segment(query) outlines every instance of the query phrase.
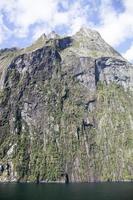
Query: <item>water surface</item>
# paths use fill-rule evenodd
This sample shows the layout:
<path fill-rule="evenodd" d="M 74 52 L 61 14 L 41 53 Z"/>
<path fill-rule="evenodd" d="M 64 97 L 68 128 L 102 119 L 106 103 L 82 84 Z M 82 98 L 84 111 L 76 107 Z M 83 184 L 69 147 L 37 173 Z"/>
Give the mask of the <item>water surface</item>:
<path fill-rule="evenodd" d="M 9 184 L 0 184 L 0 200 L 133 200 L 133 183 L 97 183 L 67 184 L 69 185 L 61 184 L 38 184 L 40 185 L 34 184 L 19 184 L 11 183 Z"/>

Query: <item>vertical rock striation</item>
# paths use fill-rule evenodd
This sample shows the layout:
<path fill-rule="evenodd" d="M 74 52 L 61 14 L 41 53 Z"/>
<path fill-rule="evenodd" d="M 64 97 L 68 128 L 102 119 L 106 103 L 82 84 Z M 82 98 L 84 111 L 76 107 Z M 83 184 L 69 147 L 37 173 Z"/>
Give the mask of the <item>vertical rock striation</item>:
<path fill-rule="evenodd" d="M 66 179 L 73 182 L 112 181 L 129 180 L 133 180 L 133 160 L 132 156 L 133 152 L 133 92 L 133 65 L 128 62 L 102 39 L 98 32 L 89 29 L 83 28 L 72 37 L 61 37 L 53 32 L 49 36 L 43 35 L 32 45 L 24 49 L 1 50 L 0 53 L 0 123 L 0 181 L 17 181 L 21 182 L 32 181 L 65 181 Z"/>

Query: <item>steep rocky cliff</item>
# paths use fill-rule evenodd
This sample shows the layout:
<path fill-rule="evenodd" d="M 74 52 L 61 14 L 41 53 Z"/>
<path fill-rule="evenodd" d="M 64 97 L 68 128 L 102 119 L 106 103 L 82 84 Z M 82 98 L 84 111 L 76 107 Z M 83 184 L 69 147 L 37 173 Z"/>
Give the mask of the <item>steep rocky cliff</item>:
<path fill-rule="evenodd" d="M 71 182 L 75 182 L 132 180 L 133 178 L 133 66 L 103 40 L 97 32 L 83 27 L 78 33 L 70 37 L 61 37 L 53 32 L 49 36 L 43 35 L 34 43 L 31 46 L 24 49 L 5 49 L 0 51 L 0 181 L 64 181 L 66 173 Z"/>

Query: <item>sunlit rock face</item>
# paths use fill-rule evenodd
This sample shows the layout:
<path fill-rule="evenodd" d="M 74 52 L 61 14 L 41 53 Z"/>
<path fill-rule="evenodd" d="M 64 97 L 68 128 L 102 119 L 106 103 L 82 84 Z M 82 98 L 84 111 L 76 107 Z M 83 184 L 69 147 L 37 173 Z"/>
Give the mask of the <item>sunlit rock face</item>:
<path fill-rule="evenodd" d="M 133 81 L 132 68 L 131 64 L 130 64 L 126 62 L 121 60 L 108 57 L 103 57 L 96 60 L 95 73 L 96 71 L 96 82 L 102 81 L 108 83 L 106 84 L 115 83 L 124 87 L 125 89 L 128 88 L 132 89 L 133 87 Z"/>
<path fill-rule="evenodd" d="M 82 28 L 75 35 L 71 36 L 62 37 L 53 32 L 47 36 L 44 34 L 35 42 L 31 46 L 24 49 L 6 49 L 0 51 L 0 182 L 17 181 L 21 182 L 32 181 L 54 181 L 65 182 L 67 178 L 71 182 L 115 181 L 128 180 L 133 180 L 133 155 L 133 92 L 133 65 L 127 61 L 101 38 L 100 34 L 95 31 L 86 28 Z"/>

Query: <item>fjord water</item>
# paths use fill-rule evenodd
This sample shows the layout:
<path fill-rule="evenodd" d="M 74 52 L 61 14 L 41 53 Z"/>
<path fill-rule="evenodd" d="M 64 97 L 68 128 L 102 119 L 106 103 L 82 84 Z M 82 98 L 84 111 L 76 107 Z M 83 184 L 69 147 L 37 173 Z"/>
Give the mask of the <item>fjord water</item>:
<path fill-rule="evenodd" d="M 133 200 L 133 183 L 101 183 L 71 184 L 66 185 L 64 184 L 18 184 L 13 183 L 9 184 L 0 184 L 0 200 Z"/>

